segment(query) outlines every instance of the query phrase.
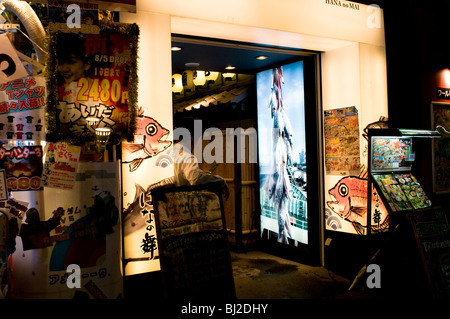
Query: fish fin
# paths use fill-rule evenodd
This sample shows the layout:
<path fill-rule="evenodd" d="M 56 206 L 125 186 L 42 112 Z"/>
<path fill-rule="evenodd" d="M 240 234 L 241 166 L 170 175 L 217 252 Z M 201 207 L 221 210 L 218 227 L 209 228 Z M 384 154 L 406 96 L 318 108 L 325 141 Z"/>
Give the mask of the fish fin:
<path fill-rule="evenodd" d="M 358 234 L 363 235 L 364 235 L 365 231 L 364 232 L 364 227 L 360 224 L 356 222 L 352 222 L 352 224 Z"/>
<path fill-rule="evenodd" d="M 134 153 L 143 149 L 144 148 L 143 145 L 139 144 L 127 144 L 123 147 L 131 153 Z"/>
<path fill-rule="evenodd" d="M 139 158 L 132 160 L 130 164 L 129 163 L 129 168 L 130 172 L 132 172 L 138 169 L 141 164 L 143 161 L 143 159 L 142 158 Z"/>
<path fill-rule="evenodd" d="M 360 207 L 352 206 L 350 210 L 355 213 L 359 215 L 359 216 L 363 216 L 366 212 L 368 210 L 364 207 Z"/>

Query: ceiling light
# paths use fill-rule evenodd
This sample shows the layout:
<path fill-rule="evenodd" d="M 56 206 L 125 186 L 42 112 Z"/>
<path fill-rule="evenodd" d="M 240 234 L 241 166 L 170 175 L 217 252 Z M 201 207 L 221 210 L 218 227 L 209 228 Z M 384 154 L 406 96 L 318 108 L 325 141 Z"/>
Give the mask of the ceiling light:
<path fill-rule="evenodd" d="M 201 63 L 193 62 L 187 62 L 189 63 L 185 63 L 185 66 L 189 68 L 195 68 L 201 65 L 199 64 Z"/>
<path fill-rule="evenodd" d="M 232 70 L 236 68 L 233 66 L 228 66 L 224 68 L 227 70 Z"/>
<path fill-rule="evenodd" d="M 171 51 L 181 51 L 182 49 L 182 47 L 174 46 L 172 48 L 171 46 Z"/>
<path fill-rule="evenodd" d="M 268 59 L 268 56 L 261 55 L 261 56 L 254 57 L 258 60 L 263 60 Z"/>

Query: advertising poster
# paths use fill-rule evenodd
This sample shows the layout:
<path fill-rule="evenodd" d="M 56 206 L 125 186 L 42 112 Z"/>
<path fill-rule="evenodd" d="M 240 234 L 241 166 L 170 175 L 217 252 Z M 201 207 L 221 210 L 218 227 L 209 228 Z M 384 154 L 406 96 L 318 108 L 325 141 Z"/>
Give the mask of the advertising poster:
<path fill-rule="evenodd" d="M 74 33 L 69 30 L 51 30 L 49 34 L 49 44 L 51 51 L 48 62 L 49 76 L 47 81 L 48 93 L 47 111 L 50 116 L 47 123 L 48 141 L 66 141 L 76 145 L 81 145 L 88 141 L 95 140 L 95 128 L 108 128 L 112 130 L 112 135 L 122 139 L 130 138 L 134 130 L 134 121 L 137 99 L 136 95 L 137 83 L 136 71 L 137 47 L 139 28 L 134 24 L 119 24 L 115 25 L 89 26 L 82 25 L 81 32 Z M 57 29 L 63 24 L 52 25 Z"/>
<path fill-rule="evenodd" d="M 120 186 L 117 182 L 120 178 L 120 164 L 115 162 L 105 163 L 79 163 L 73 189 L 69 190 L 48 187 L 44 188 L 45 209 L 30 207 L 26 212 L 18 234 L 16 253 L 12 256 L 15 266 L 11 284 L 12 293 L 22 298 L 57 299 L 114 299 L 123 297 L 123 286 L 121 262 L 120 209 L 121 205 L 120 194 Z"/>
<path fill-rule="evenodd" d="M 43 166 L 42 162 L 43 152 L 41 146 L 13 146 L 4 144 L 0 146 L 0 168 L 5 170 L 6 174 L 6 183 L 9 191 L 30 191 L 41 190 L 43 186 L 41 178 L 43 170 Z"/>
<path fill-rule="evenodd" d="M 450 193 L 450 136 L 447 134 L 442 134 L 442 137 L 437 139 L 433 139 L 432 143 L 433 163 L 433 191 L 437 193 Z M 435 103 L 432 103 L 431 125 L 433 129 L 440 126 L 444 128 L 448 131 L 450 130 L 450 103 Z M 438 130 L 442 132 L 442 128 Z"/>
<path fill-rule="evenodd" d="M 360 152 L 359 129 L 358 110 L 354 106 L 329 110 L 324 111 L 324 124 L 325 146 L 325 159 L 326 173 L 338 175 L 354 174 L 360 171 Z"/>
<path fill-rule="evenodd" d="M 76 174 L 81 150 L 81 147 L 59 143 L 47 143 L 45 147 L 45 156 L 44 169 L 42 179 L 44 187 L 50 187 L 68 189 L 72 189 L 74 184 Z"/>
<path fill-rule="evenodd" d="M 44 121 L 46 96 L 45 77 L 25 77 L 0 84 L 0 140 L 45 140 Z"/>
<path fill-rule="evenodd" d="M 282 243 L 286 244 L 293 242 L 308 243 L 307 201 L 306 180 L 305 118 L 303 71 L 303 62 L 300 61 L 258 73 L 256 77 L 257 84 L 258 132 L 260 174 L 261 234 L 273 238 Z"/>

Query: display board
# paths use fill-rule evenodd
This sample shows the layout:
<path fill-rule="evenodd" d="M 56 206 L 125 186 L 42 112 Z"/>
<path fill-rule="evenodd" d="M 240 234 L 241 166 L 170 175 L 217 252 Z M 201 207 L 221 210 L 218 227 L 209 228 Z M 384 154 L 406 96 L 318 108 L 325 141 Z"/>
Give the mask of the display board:
<path fill-rule="evenodd" d="M 430 286 L 434 297 L 439 299 L 450 297 L 450 231 L 447 218 L 443 210 L 437 208 L 435 209 L 418 212 L 414 212 L 410 214 L 410 219 L 414 232 Z"/>
<path fill-rule="evenodd" d="M 374 174 L 373 177 L 390 208 L 394 211 L 401 211 L 431 207 L 431 202 L 418 181 L 412 174 L 406 173 L 401 174 Z"/>
<path fill-rule="evenodd" d="M 202 185 L 166 188 L 157 188 L 152 191 L 153 206 L 155 210 L 155 214 L 162 274 L 166 297 L 170 299 L 229 298 L 235 298 L 234 282 L 226 232 L 220 184 L 211 183 Z"/>
<path fill-rule="evenodd" d="M 446 193 L 450 192 L 450 134 L 443 134 L 441 138 L 433 140 L 432 144 L 433 168 L 433 191 L 438 194 Z M 436 128 L 434 127 L 450 128 L 450 103 L 445 103 L 433 102 L 431 105 L 431 127 Z"/>
<path fill-rule="evenodd" d="M 413 156 L 412 149 L 412 139 L 408 137 L 393 137 L 389 136 L 381 137 L 372 137 L 371 146 L 372 144 L 372 171 L 399 170 L 410 170 L 411 168 L 412 158 L 409 156 Z"/>

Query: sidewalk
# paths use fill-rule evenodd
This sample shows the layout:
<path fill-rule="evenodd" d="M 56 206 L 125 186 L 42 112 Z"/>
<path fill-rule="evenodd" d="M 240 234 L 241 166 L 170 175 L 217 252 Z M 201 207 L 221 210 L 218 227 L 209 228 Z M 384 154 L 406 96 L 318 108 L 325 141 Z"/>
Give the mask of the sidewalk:
<path fill-rule="evenodd" d="M 305 265 L 275 256 L 259 251 L 250 251 L 243 253 L 231 252 L 231 258 L 235 283 L 236 295 L 238 299 L 314 299 L 345 298 L 373 298 L 370 294 L 358 292 L 349 292 L 348 289 L 352 283 L 347 279 L 342 277 L 323 267 L 316 267 Z"/>

